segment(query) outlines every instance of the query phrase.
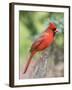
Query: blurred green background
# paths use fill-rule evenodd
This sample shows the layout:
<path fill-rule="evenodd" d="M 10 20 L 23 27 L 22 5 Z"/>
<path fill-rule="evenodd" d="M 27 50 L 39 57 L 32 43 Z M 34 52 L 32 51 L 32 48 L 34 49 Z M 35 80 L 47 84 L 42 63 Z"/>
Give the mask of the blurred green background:
<path fill-rule="evenodd" d="M 19 48 L 20 52 L 20 68 L 22 67 L 24 63 L 26 63 L 27 58 L 29 54 L 29 51 L 33 42 L 40 34 L 41 33 L 47 28 L 50 22 L 54 22 L 56 24 L 57 28 L 58 30 L 59 28 L 59 33 L 57 33 L 55 38 L 56 38 L 55 40 L 57 45 L 59 49 L 63 50 L 64 49 L 63 45 L 64 47 L 64 13 L 59 12 L 61 13 L 51 12 L 44 12 L 30 11 L 20 11 L 19 14 L 19 22 L 20 34 L 20 38 L 19 36 L 20 40 L 19 38 L 20 42 Z M 53 47 L 53 46 L 54 45 L 50 46 Z"/>

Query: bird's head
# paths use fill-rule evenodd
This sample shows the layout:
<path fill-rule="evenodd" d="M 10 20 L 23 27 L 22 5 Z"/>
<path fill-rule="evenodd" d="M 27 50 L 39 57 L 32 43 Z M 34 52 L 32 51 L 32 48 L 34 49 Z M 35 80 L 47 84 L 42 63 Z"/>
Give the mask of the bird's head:
<path fill-rule="evenodd" d="M 56 25 L 54 23 L 50 23 L 49 26 L 50 29 L 54 32 L 58 32 Z"/>

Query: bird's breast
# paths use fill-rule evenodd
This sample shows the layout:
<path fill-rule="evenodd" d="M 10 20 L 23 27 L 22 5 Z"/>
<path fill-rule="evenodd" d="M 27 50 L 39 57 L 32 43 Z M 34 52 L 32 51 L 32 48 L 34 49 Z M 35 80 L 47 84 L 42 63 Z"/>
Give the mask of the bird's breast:
<path fill-rule="evenodd" d="M 48 32 L 48 35 L 46 35 L 43 41 L 38 47 L 38 51 L 42 50 L 49 47 L 53 42 L 54 38 L 53 34 L 49 34 Z"/>

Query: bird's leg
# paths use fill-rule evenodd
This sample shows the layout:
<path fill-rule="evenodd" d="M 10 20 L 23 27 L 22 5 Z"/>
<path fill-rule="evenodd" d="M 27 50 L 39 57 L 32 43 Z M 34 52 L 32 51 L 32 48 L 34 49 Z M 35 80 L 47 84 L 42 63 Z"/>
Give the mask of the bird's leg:
<path fill-rule="evenodd" d="M 57 49 L 58 48 L 59 48 L 55 40 L 55 37 L 54 39 L 54 43 Z"/>
<path fill-rule="evenodd" d="M 41 53 L 40 55 L 40 59 L 43 63 L 44 60 L 43 53 Z"/>
<path fill-rule="evenodd" d="M 45 50 L 44 53 L 43 51 L 41 57 L 40 55 L 40 60 L 42 60 L 44 62 L 45 59 L 44 58 L 49 55 L 48 54 Z"/>
<path fill-rule="evenodd" d="M 46 57 L 48 54 L 48 52 L 46 50 L 44 54 Z"/>
<path fill-rule="evenodd" d="M 42 61 L 44 61 L 43 56 L 41 54 L 40 59 Z"/>

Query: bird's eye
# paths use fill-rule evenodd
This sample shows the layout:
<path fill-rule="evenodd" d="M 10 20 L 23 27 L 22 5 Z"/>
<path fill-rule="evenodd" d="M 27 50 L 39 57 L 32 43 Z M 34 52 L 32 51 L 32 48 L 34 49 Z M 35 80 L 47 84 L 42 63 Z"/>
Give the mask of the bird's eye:
<path fill-rule="evenodd" d="M 52 30 L 55 31 L 57 29 L 55 28 Z"/>

